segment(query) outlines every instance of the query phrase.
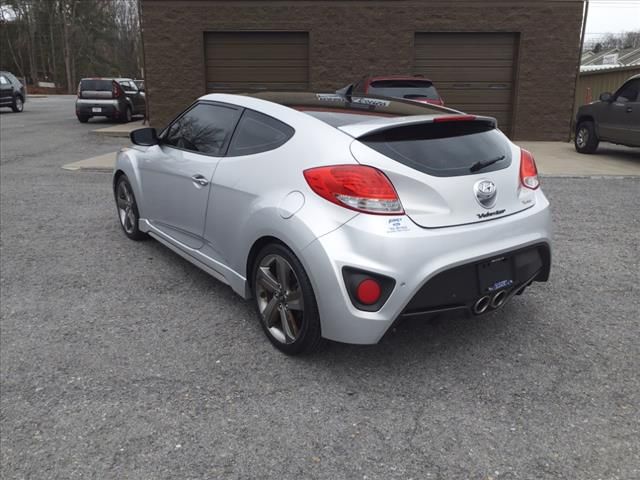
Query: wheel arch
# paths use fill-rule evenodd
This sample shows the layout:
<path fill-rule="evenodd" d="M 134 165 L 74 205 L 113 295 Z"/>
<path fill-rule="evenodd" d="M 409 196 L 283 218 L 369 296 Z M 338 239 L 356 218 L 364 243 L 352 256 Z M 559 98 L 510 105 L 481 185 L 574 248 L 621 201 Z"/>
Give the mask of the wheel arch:
<path fill-rule="evenodd" d="M 293 253 L 293 250 L 284 242 L 278 238 L 272 235 L 264 235 L 254 241 L 251 247 L 250 247 L 245 266 L 246 289 L 246 295 L 249 299 L 253 288 L 251 275 L 255 261 L 259 252 L 269 244 L 274 243 L 282 245 Z"/>

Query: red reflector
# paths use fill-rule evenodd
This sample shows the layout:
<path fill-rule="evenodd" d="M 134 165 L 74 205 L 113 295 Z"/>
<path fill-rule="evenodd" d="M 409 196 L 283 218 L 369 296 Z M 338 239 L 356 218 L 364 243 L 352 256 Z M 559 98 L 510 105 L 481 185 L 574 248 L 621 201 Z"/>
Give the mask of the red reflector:
<path fill-rule="evenodd" d="M 404 212 L 394 187 L 384 173 L 372 167 L 360 165 L 336 165 L 309 169 L 304 171 L 304 177 L 311 188 L 315 193 L 329 201 L 338 205 L 355 210 L 370 213 L 392 215 L 404 214 Z"/>
<path fill-rule="evenodd" d="M 365 279 L 358 285 L 356 293 L 358 299 L 362 304 L 367 305 L 371 305 L 375 303 L 380 299 L 381 293 L 381 289 L 379 284 L 375 280 L 371 279 Z"/>
<path fill-rule="evenodd" d="M 476 116 L 472 115 L 455 115 L 453 116 L 447 116 L 437 117 L 433 119 L 434 123 L 450 122 L 459 121 L 472 121 L 476 120 Z"/>
<path fill-rule="evenodd" d="M 533 155 L 525 149 L 521 149 L 520 174 L 520 179 L 523 186 L 529 189 L 534 190 L 540 186 L 537 169 Z"/>

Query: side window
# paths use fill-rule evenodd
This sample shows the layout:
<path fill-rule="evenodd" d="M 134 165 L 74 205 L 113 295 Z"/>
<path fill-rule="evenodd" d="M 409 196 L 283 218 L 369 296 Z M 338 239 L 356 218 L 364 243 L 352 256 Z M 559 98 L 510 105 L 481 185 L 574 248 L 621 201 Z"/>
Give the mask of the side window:
<path fill-rule="evenodd" d="M 625 103 L 626 102 L 633 102 L 638 101 L 639 92 L 640 88 L 640 81 L 631 81 L 622 87 L 617 95 L 616 101 Z"/>
<path fill-rule="evenodd" d="M 5 76 L 0 76 L 0 84 L 4 85 L 9 84 L 9 82 Z"/>
<path fill-rule="evenodd" d="M 275 149 L 287 142 L 294 134 L 293 128 L 273 118 L 255 111 L 246 109 L 239 122 L 227 155 L 230 156 L 238 156 L 254 154 Z"/>
<path fill-rule="evenodd" d="M 124 82 L 120 82 L 120 84 L 125 92 L 137 92 L 137 88 L 129 82 L 127 81 L 122 81 Z"/>
<path fill-rule="evenodd" d="M 163 143 L 177 148 L 214 156 L 222 156 L 239 117 L 240 110 L 230 107 L 200 103 L 192 108 L 171 125 L 164 136 Z"/>

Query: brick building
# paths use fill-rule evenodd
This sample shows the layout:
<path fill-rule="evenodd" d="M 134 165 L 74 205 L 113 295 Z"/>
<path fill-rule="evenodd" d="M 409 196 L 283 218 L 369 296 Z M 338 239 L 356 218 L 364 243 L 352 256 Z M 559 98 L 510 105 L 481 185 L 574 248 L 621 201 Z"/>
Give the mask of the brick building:
<path fill-rule="evenodd" d="M 200 95 L 210 92 L 262 89 L 332 91 L 365 75 L 420 74 L 433 80 L 447 105 L 469 112 L 495 116 L 503 130 L 513 138 L 533 140 L 566 140 L 569 133 L 579 59 L 580 36 L 585 2 L 581 0 L 370 0 L 280 0 L 276 1 L 244 0 L 142 0 L 142 17 L 147 92 L 152 124 L 161 126 Z"/>

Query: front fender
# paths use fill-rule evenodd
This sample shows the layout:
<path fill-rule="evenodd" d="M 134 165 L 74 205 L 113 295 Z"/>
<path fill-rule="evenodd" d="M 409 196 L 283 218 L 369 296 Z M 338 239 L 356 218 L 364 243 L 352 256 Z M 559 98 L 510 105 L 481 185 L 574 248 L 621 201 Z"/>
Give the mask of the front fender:
<path fill-rule="evenodd" d="M 134 148 L 124 148 L 117 152 L 115 165 L 112 180 L 112 187 L 115 193 L 115 184 L 120 175 L 124 174 L 126 175 L 133 190 L 137 205 L 140 217 L 145 219 L 145 204 L 144 193 L 142 188 L 140 172 L 138 166 L 138 155 L 143 153 Z"/>

